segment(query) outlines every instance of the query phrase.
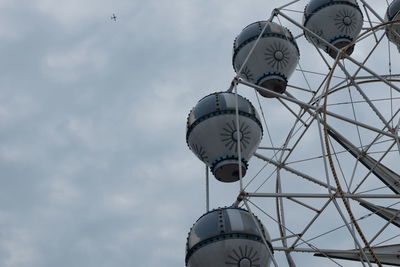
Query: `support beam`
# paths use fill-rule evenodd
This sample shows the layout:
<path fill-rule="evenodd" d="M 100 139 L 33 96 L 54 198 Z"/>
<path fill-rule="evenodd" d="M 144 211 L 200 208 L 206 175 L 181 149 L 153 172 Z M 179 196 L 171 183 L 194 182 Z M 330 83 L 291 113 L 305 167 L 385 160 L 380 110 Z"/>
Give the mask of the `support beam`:
<path fill-rule="evenodd" d="M 274 251 L 286 251 L 302 253 L 315 253 L 314 256 L 323 257 L 327 257 L 339 259 L 349 260 L 356 261 L 360 261 L 359 251 L 355 250 L 341 250 L 321 249 L 315 250 L 317 249 L 301 248 L 294 248 L 274 247 Z M 399 257 L 400 251 L 400 245 L 390 245 L 388 246 L 383 246 L 373 247 L 374 250 L 381 263 L 394 266 L 400 266 L 400 261 Z M 364 249 L 371 262 L 373 262 L 371 257 L 369 253 Z"/>
<path fill-rule="evenodd" d="M 368 202 L 360 201 L 360 205 L 368 209 L 381 217 L 387 221 L 400 228 L 400 210 L 379 206 L 373 204 Z"/>
<path fill-rule="evenodd" d="M 375 175 L 396 194 L 400 194 L 400 175 L 396 173 L 381 163 L 380 163 L 371 157 L 361 151 L 348 140 L 337 132 L 332 129 L 329 126 L 328 130 L 328 134 L 334 139 L 354 157 Z"/>
<path fill-rule="evenodd" d="M 256 193 L 242 192 L 241 194 L 245 197 L 250 197 L 273 198 L 280 197 L 287 198 L 341 198 L 343 197 L 337 194 L 317 193 Z M 386 194 L 354 194 L 344 193 L 343 196 L 344 198 L 357 199 L 400 199 L 400 195 Z"/>
<path fill-rule="evenodd" d="M 400 266 L 400 258 L 399 260 L 400 252 L 400 245 L 390 245 L 386 246 L 373 247 L 374 252 L 381 263 L 394 266 Z M 325 254 L 319 253 L 314 254 L 314 256 L 323 257 L 327 257 L 355 261 L 360 261 L 359 251 L 355 250 L 349 250 L 345 251 L 340 251 L 330 252 L 320 251 Z M 366 255 L 371 263 L 375 263 L 373 259 L 369 253 L 367 249 L 364 249 Z"/>

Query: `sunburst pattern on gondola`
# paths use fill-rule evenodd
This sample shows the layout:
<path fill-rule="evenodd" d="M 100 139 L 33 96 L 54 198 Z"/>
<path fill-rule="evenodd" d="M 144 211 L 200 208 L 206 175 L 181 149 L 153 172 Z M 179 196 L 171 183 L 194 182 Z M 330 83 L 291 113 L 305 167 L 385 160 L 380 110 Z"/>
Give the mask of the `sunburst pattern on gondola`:
<path fill-rule="evenodd" d="M 334 20 L 335 20 L 335 26 L 342 32 L 348 35 L 356 29 L 357 25 L 357 21 L 356 14 L 351 10 L 345 9 L 338 11 Z"/>
<path fill-rule="evenodd" d="M 196 144 L 193 144 L 193 152 L 198 156 L 201 161 L 205 161 L 208 162 L 209 160 L 209 156 L 208 158 L 207 153 L 203 147 L 204 146 L 200 146 Z"/>
<path fill-rule="evenodd" d="M 251 82 L 254 82 L 254 76 L 250 69 L 249 70 L 248 66 L 244 66 L 243 71 L 242 69 L 241 74 L 247 81 Z M 237 64 L 236 70 L 239 71 L 241 67 L 241 64 L 239 64 L 238 66 Z"/>
<path fill-rule="evenodd" d="M 312 29 L 312 32 L 321 37 L 322 37 L 323 33 L 324 32 L 320 29 Z M 319 45 L 321 42 L 319 38 L 312 37 L 311 39 L 312 41 L 315 45 Z"/>
<path fill-rule="evenodd" d="M 221 141 L 224 142 L 225 147 L 232 151 L 237 151 L 237 131 L 236 124 L 233 120 L 229 123 L 226 123 L 222 133 L 220 134 L 222 138 Z M 240 126 L 239 132 L 240 138 L 241 149 L 245 149 L 248 147 L 246 146 L 250 144 L 250 136 L 251 132 L 250 130 L 250 126 L 242 122 Z"/>
<path fill-rule="evenodd" d="M 244 248 L 240 246 L 236 249 L 232 249 L 232 250 L 227 257 L 228 258 L 225 264 L 240 267 L 260 267 L 260 259 L 258 255 L 258 252 L 252 247 L 248 247 L 247 244 Z"/>
<path fill-rule="evenodd" d="M 279 70 L 284 68 L 288 65 L 290 56 L 290 52 L 288 48 L 283 44 L 279 42 L 275 42 L 268 46 L 265 50 L 265 59 L 270 66 Z"/>

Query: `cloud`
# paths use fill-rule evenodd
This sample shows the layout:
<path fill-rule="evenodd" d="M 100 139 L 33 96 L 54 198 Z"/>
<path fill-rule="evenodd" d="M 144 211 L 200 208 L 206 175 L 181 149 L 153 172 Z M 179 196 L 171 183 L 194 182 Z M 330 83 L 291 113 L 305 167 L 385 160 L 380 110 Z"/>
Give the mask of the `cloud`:
<path fill-rule="evenodd" d="M 88 72 L 99 72 L 104 69 L 108 62 L 107 53 L 98 48 L 98 45 L 89 40 L 85 40 L 78 44 L 73 44 L 73 47 L 64 48 L 67 50 L 61 51 L 55 51 L 47 55 L 43 63 L 43 72 L 47 73 L 51 77 L 56 81 L 61 82 L 75 82 L 82 78 L 83 75 L 88 75 Z"/>
<path fill-rule="evenodd" d="M 34 7 L 44 15 L 50 17 L 64 27 L 65 30 L 71 31 L 76 30 L 81 26 L 91 22 L 95 19 L 104 18 L 106 21 L 115 11 L 115 7 L 127 5 L 127 1 L 121 1 L 117 3 L 114 3 L 106 1 L 94 1 L 90 0 L 85 2 L 75 0 L 69 1 L 64 0 L 56 2 L 48 0 L 34 0 Z"/>
<path fill-rule="evenodd" d="M 27 266 L 33 262 L 40 263 L 37 251 L 31 244 L 31 239 L 32 235 L 27 231 L 20 230 L 16 229 L 13 230 L 9 229 L 9 233 L 5 236 L 3 233 L 2 240 L 0 243 L 0 249 L 2 252 L 2 264 L 6 267 L 23 266 Z"/>

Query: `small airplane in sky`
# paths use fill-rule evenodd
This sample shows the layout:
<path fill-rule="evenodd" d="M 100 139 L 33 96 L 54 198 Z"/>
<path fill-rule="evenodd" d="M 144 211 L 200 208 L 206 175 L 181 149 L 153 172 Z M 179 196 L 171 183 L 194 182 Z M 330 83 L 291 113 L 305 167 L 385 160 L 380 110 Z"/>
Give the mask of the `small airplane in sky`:
<path fill-rule="evenodd" d="M 113 13 L 112 17 L 111 15 L 111 20 L 114 20 L 116 23 L 116 20 L 117 18 L 115 14 Z"/>

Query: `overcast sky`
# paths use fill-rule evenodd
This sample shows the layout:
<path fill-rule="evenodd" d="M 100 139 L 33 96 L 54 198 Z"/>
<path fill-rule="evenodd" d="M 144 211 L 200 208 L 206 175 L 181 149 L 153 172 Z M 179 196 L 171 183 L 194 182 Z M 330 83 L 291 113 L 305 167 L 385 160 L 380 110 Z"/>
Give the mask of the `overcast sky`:
<path fill-rule="evenodd" d="M 105 266 L 132 267 L 171 267 L 184 266 L 184 252 L 187 233 L 192 225 L 205 211 L 204 166 L 189 150 L 185 141 L 186 118 L 190 110 L 200 98 L 212 92 L 226 90 L 234 74 L 231 63 L 232 44 L 235 37 L 246 25 L 258 20 L 266 19 L 278 1 L 198 0 L 154 0 L 148 1 L 112 0 L 0 0 L 0 226 L 0 267 L 101 267 Z M 211 207 L 229 205 L 235 200 L 237 185 L 226 185 L 224 191 L 213 179 L 211 193 Z M 114 12 L 117 17 L 116 21 L 109 19 Z M 305 66 L 314 64 L 302 59 Z M 378 10 L 384 11 L 383 1 Z"/>

